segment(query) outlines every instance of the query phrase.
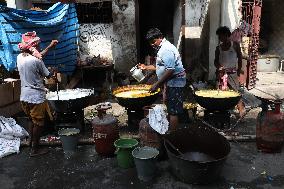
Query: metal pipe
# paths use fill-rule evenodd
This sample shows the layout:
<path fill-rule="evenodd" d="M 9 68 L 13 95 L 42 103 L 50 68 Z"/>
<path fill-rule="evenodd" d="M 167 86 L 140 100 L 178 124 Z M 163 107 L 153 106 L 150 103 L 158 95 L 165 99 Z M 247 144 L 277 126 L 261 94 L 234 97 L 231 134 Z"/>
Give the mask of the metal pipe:
<path fill-rule="evenodd" d="M 40 140 L 39 145 L 48 146 L 58 146 L 62 145 L 61 141 L 60 140 L 48 141 Z M 94 143 L 94 138 L 79 138 L 78 143 L 80 145 L 93 145 Z M 29 146 L 29 144 L 28 140 L 23 140 L 25 141 L 21 141 L 21 146 L 25 147 Z"/>

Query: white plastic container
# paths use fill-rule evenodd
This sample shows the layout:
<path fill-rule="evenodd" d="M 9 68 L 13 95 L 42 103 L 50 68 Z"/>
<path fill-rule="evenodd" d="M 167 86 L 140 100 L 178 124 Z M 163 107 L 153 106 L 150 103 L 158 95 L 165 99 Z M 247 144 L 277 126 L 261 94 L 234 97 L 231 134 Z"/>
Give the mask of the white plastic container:
<path fill-rule="evenodd" d="M 257 72 L 277 72 L 279 70 L 280 66 L 280 57 L 277 55 L 261 55 L 258 57 L 257 66 Z"/>

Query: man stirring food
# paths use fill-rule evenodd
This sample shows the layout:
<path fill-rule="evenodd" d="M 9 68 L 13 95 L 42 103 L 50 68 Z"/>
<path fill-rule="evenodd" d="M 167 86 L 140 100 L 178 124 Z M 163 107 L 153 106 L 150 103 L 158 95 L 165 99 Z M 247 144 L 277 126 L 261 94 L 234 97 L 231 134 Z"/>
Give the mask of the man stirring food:
<path fill-rule="evenodd" d="M 22 35 L 22 42 L 18 45 L 21 52 L 17 57 L 17 67 L 19 72 L 21 83 L 21 92 L 20 99 L 22 106 L 23 110 L 26 114 L 31 120 L 33 124 L 29 127 L 29 131 L 31 139 L 31 151 L 30 155 L 33 156 L 44 154 L 48 152 L 46 149 L 39 148 L 39 142 L 40 138 L 43 128 L 46 114 L 50 114 L 49 115 L 52 120 L 52 114 L 46 100 L 46 91 L 43 82 L 44 77 L 50 78 L 54 75 L 46 67 L 41 59 L 48 51 L 51 48 L 55 46 L 58 42 L 57 40 L 52 40 L 50 44 L 46 49 L 41 52 L 39 51 L 39 47 L 40 39 L 35 32 L 28 32 Z"/>
<path fill-rule="evenodd" d="M 231 41 L 230 39 L 231 33 L 229 28 L 225 26 L 221 27 L 219 27 L 216 32 L 221 43 L 221 44 L 216 47 L 214 64 L 217 69 L 216 74 L 217 72 L 217 77 L 218 83 L 223 83 L 223 85 L 228 83 L 228 86 L 236 91 L 240 89 L 239 77 L 242 71 L 242 55 L 240 45 L 239 43 Z M 244 104 L 241 99 L 237 106 L 239 113 L 239 115 L 242 119 L 245 113 L 245 109 Z M 226 81 L 221 81 L 219 80 L 224 79 L 225 76 L 227 76 Z M 222 86 L 221 89 L 226 89 L 227 87 Z"/>
<path fill-rule="evenodd" d="M 158 50 L 156 60 L 156 65 L 151 65 L 139 64 L 139 68 L 143 70 L 156 70 L 156 74 L 159 80 L 151 86 L 150 92 L 154 92 L 160 87 L 164 86 L 164 100 L 167 106 L 167 111 L 169 115 L 170 131 L 176 130 L 179 124 L 178 115 L 183 113 L 183 104 L 184 98 L 183 91 L 186 84 L 186 74 L 182 64 L 181 58 L 177 48 L 167 40 L 164 37 L 160 30 L 156 28 L 152 28 L 147 32 L 146 39 L 150 44 L 154 48 Z"/>

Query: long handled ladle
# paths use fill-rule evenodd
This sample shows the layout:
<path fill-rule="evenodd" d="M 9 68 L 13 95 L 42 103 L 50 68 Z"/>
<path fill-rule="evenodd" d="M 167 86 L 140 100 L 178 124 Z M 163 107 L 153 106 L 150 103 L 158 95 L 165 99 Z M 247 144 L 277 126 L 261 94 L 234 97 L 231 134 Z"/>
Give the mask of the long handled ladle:
<path fill-rule="evenodd" d="M 167 142 L 171 147 L 172 148 L 176 151 L 178 152 L 178 154 L 182 156 L 183 154 L 184 153 L 180 152 L 180 150 L 173 145 L 169 140 L 164 137 L 162 138 L 166 141 L 164 142 Z"/>

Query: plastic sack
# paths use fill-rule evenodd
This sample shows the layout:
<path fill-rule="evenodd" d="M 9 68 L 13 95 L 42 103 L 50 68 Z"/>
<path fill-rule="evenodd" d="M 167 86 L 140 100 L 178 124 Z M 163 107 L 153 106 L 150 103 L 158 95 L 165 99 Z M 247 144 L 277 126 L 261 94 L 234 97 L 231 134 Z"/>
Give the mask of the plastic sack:
<path fill-rule="evenodd" d="M 2 116 L 0 116 L 0 158 L 9 155 L 13 153 L 17 153 L 19 152 L 20 144 L 20 139 L 28 136 L 28 132 L 23 128 L 19 125 L 18 125 L 14 119 L 10 118 L 6 118 Z"/>

